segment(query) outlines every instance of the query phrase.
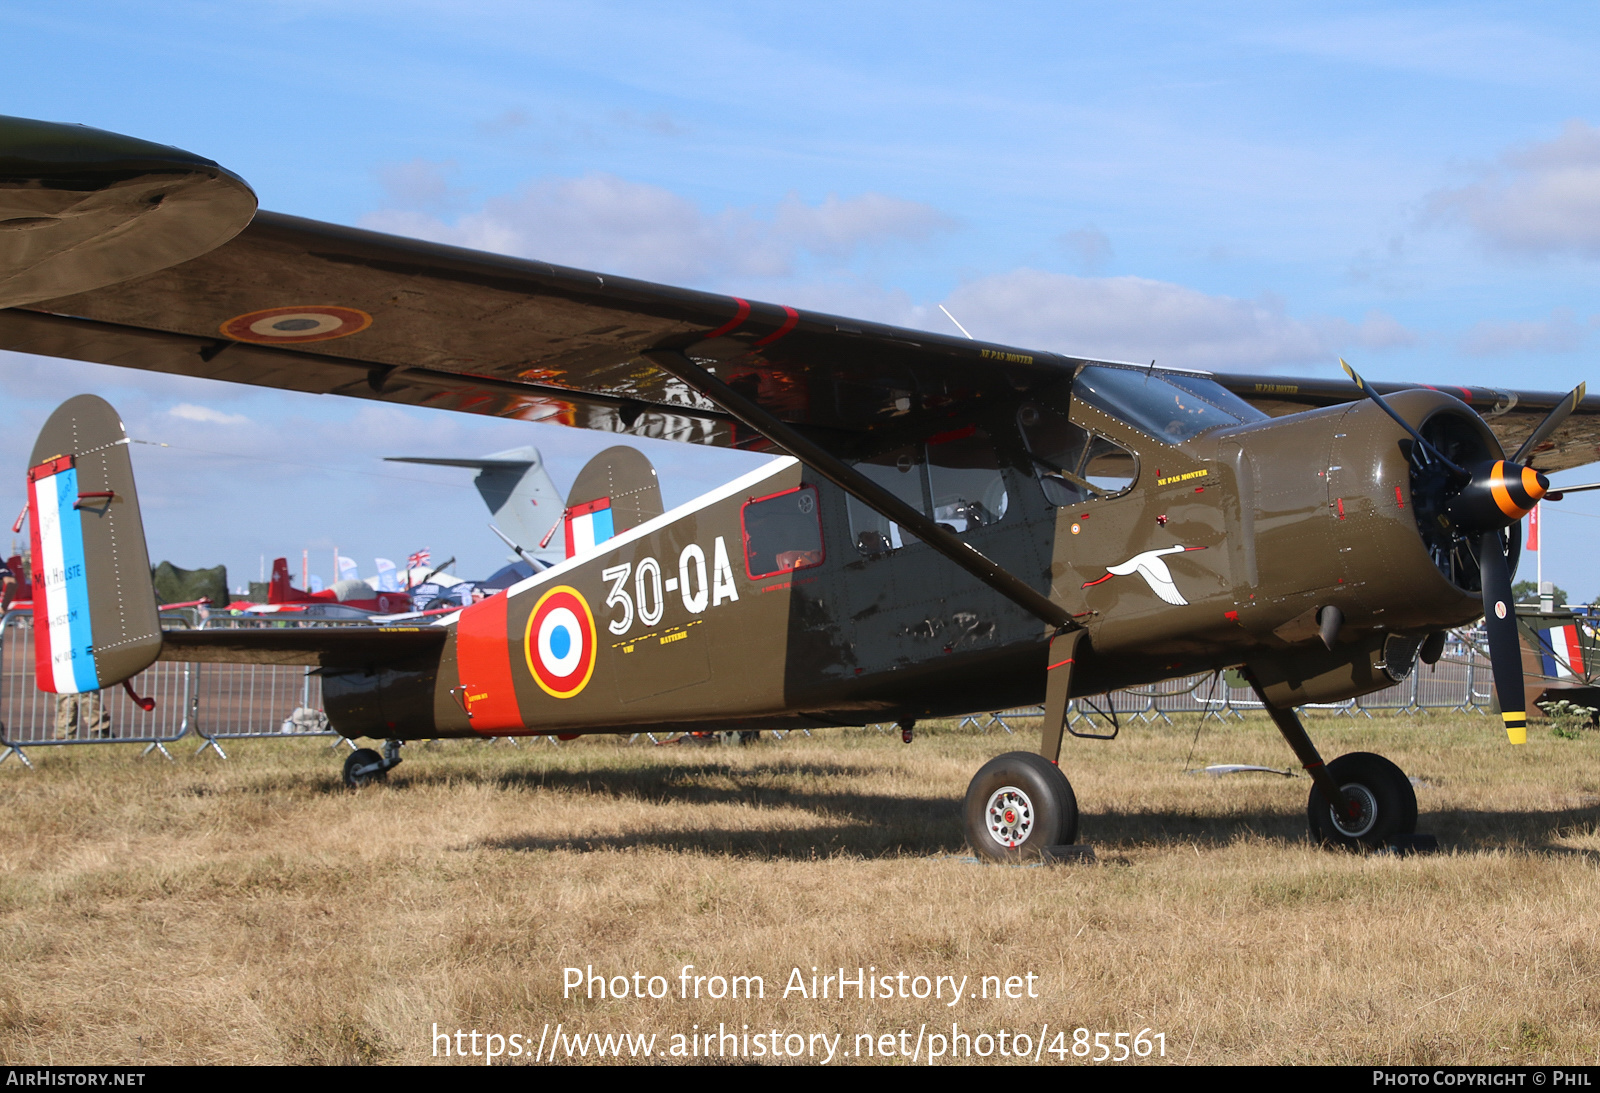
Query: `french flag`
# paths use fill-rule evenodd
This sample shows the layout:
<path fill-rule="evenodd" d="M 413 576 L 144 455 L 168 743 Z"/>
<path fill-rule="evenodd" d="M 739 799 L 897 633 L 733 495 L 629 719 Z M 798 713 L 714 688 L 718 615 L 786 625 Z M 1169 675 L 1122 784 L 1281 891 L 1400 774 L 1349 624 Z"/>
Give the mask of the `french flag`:
<path fill-rule="evenodd" d="M 615 535 L 615 530 L 610 498 L 606 497 L 572 507 L 567 510 L 565 526 L 565 546 L 567 559 L 587 552 Z"/>

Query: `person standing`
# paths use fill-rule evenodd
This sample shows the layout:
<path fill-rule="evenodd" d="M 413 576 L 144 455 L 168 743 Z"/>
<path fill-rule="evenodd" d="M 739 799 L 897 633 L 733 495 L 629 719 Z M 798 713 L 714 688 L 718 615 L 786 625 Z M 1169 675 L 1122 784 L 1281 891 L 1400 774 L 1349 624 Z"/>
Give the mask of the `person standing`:
<path fill-rule="evenodd" d="M 91 691 L 79 693 L 61 693 L 56 695 L 55 716 L 55 739 L 60 740 L 79 738 L 108 739 L 112 737 L 110 716 L 104 708 L 101 691 Z"/>

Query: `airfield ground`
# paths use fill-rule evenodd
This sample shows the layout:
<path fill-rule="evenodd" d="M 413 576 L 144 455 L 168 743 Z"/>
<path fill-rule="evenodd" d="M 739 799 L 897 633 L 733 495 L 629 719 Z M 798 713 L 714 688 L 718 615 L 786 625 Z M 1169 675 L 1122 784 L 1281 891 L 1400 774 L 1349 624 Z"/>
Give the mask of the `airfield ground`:
<path fill-rule="evenodd" d="M 658 1033 L 661 1052 L 672 1034 L 718 1028 L 839 1034 L 846 1055 L 858 1034 L 930 1031 L 1021 1032 L 1066 1032 L 1163 1032 L 1170 1063 L 1592 1063 L 1600 1058 L 1600 731 L 1557 740 L 1538 722 L 1525 749 L 1510 749 L 1492 718 L 1458 715 L 1312 723 L 1325 755 L 1379 750 L 1417 778 L 1422 829 L 1438 834 L 1444 852 L 1428 857 L 1359 856 L 1313 848 L 1305 839 L 1306 778 L 1184 775 L 1196 722 L 1131 727 L 1113 744 L 1069 740 L 1065 758 L 1098 864 L 1008 869 L 965 861 L 959 803 L 971 774 L 990 754 L 1030 746 L 1030 738 L 932 728 L 909 746 L 872 730 L 843 730 L 745 747 L 625 747 L 617 740 L 412 746 L 388 784 L 352 793 L 338 785 L 338 754 L 317 740 L 230 743 L 231 758 L 140 759 L 132 747 L 35 749 L 36 771 L 0 766 L 5 838 L 0 844 L 0 1058 L 11 1063 L 433 1062 L 433 1027 L 532 1036 L 560 1021 L 565 1033 Z M 963 976 L 1034 974 L 1038 998 L 937 1001 L 782 998 L 792 967 Z M 1287 767 L 1290 755 L 1265 719 L 1203 728 L 1189 766 L 1229 761 Z M 563 967 L 670 978 L 672 998 L 600 1002 L 563 998 Z M 763 976 L 765 1000 L 677 1000 L 680 967 L 706 974 Z"/>

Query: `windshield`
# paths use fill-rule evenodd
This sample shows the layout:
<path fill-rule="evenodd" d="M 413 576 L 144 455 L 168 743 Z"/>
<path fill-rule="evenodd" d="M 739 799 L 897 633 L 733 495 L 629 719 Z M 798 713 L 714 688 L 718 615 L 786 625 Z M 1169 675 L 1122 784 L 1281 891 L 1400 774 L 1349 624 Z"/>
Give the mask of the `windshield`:
<path fill-rule="evenodd" d="M 1072 394 L 1162 440 L 1175 445 L 1208 429 L 1268 419 L 1264 414 L 1207 377 L 1090 364 L 1080 371 L 1072 387 Z"/>

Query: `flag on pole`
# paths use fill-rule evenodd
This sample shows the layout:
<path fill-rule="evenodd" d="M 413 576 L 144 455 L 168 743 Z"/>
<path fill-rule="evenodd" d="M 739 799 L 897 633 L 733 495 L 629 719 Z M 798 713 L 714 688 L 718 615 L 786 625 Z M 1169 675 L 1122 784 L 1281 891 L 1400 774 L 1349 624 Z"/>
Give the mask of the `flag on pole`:
<path fill-rule="evenodd" d="M 1536 553 L 1539 549 L 1539 521 L 1540 505 L 1536 504 L 1530 513 L 1527 545 L 1526 549 Z"/>
<path fill-rule="evenodd" d="M 377 591 L 400 591 L 395 563 L 393 561 L 385 558 L 375 558 Z"/>
<path fill-rule="evenodd" d="M 358 567 L 354 559 L 338 555 L 337 559 L 339 580 L 359 580 Z"/>
<path fill-rule="evenodd" d="M 428 564 L 431 559 L 431 552 L 425 548 L 414 553 L 407 558 L 407 568 L 419 568 Z"/>

